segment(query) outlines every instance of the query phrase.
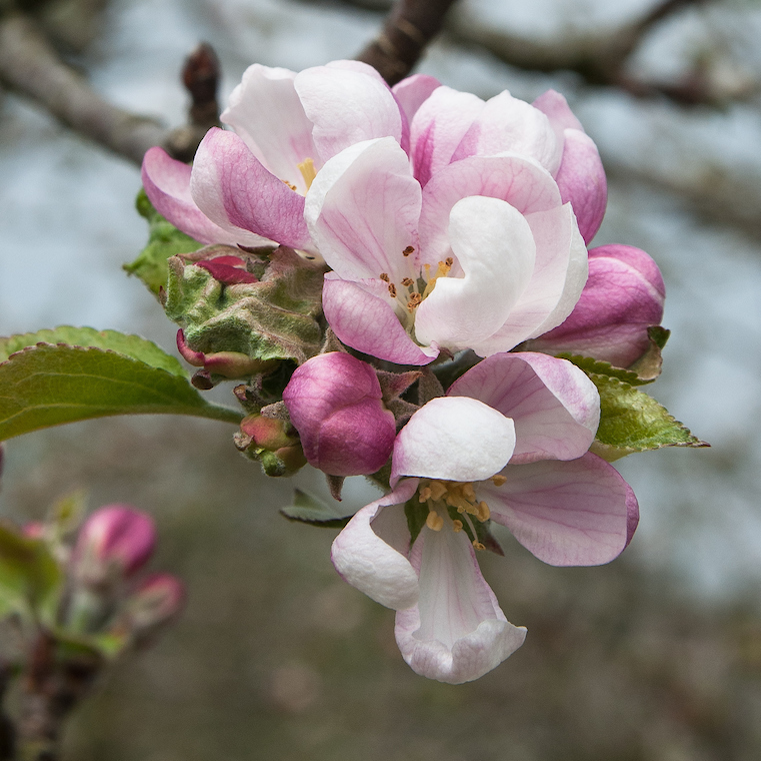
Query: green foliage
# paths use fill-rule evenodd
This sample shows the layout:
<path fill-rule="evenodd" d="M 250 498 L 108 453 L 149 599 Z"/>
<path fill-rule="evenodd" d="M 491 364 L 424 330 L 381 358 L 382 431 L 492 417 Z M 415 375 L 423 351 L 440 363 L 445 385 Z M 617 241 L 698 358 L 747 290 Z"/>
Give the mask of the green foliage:
<path fill-rule="evenodd" d="M 160 288 L 165 287 L 168 274 L 167 260 L 174 255 L 195 251 L 204 245 L 178 230 L 154 209 L 143 189 L 141 189 L 136 200 L 137 211 L 149 222 L 149 240 L 147 245 L 132 263 L 123 265 L 125 271 L 140 278 L 155 295 L 159 294 Z"/>
<path fill-rule="evenodd" d="M 6 524 L 0 524 L 0 614 L 4 615 L 13 612 L 28 614 L 32 612 L 38 617 L 44 620 L 52 620 L 54 614 L 62 578 L 61 570 L 43 540 L 26 537 L 17 529 Z"/>
<path fill-rule="evenodd" d="M 565 359 L 581 369 L 589 376 L 596 375 L 601 375 L 616 378 L 633 386 L 646 384 L 652 382 L 652 380 L 643 380 L 633 371 L 615 367 L 609 363 L 589 357 L 578 355 L 574 355 L 567 353 L 561 353 L 555 356 Z"/>
<path fill-rule="evenodd" d="M 606 375 L 589 374 L 598 389 L 601 403 L 601 421 L 592 451 L 610 461 L 614 460 L 631 453 L 657 449 L 672 446 L 703 447 L 708 445 L 695 437 L 681 422 L 674 419 L 663 406 L 650 397 L 619 378 Z"/>
<path fill-rule="evenodd" d="M 178 361 L 150 342 L 135 336 L 127 336 L 109 331 L 97 334 L 100 346 L 82 346 L 63 343 L 31 343 L 38 335 L 5 339 L 6 349 L 25 342 L 27 347 L 0 362 L 0 440 L 50 426 L 110 415 L 131 414 L 181 414 L 211 418 L 236 423 L 241 417 L 237 411 L 208 403 L 191 385 Z M 64 328 L 62 333 L 51 331 L 48 336 L 53 339 L 75 329 Z M 80 337 L 90 335 L 86 328 Z"/>
<path fill-rule="evenodd" d="M 327 504 L 313 496 L 299 489 L 294 489 L 294 500 L 292 505 L 281 508 L 279 512 L 285 517 L 291 521 L 307 523 L 313 525 L 330 528 L 343 528 L 353 516 L 344 514 L 336 506 Z"/>

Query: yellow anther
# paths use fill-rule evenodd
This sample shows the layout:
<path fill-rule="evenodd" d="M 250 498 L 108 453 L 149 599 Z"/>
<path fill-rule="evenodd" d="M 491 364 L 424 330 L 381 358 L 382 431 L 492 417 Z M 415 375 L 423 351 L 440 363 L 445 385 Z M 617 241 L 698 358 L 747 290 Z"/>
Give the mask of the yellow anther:
<path fill-rule="evenodd" d="M 445 262 L 439 261 L 436 273 L 430 278 L 430 265 L 424 265 L 426 270 L 426 278 L 428 282 L 422 296 L 423 300 L 432 292 L 439 277 L 446 277 L 453 266 L 453 257 L 448 257 Z"/>
<path fill-rule="evenodd" d="M 506 476 L 499 474 L 493 476 L 491 480 L 495 486 L 500 486 L 504 484 L 507 480 Z"/>
<path fill-rule="evenodd" d="M 440 481 L 432 481 L 430 485 L 431 494 L 434 501 L 438 501 L 446 494 L 448 490 L 446 485 Z"/>
<path fill-rule="evenodd" d="M 314 166 L 314 162 L 312 158 L 307 158 L 302 162 L 297 165 L 297 166 L 301 173 L 306 185 L 307 190 L 310 188 L 312 183 L 316 176 L 316 171 Z"/>
<path fill-rule="evenodd" d="M 462 521 L 456 519 L 454 520 L 453 521 L 453 529 L 455 533 L 458 533 L 463 530 L 463 525 Z"/>
<path fill-rule="evenodd" d="M 490 509 L 485 501 L 481 501 L 478 505 L 476 516 L 479 521 L 484 522 L 490 519 Z"/>
<path fill-rule="evenodd" d="M 470 501 L 475 501 L 475 494 L 473 486 L 471 483 L 462 483 L 462 492 L 464 497 Z"/>
<path fill-rule="evenodd" d="M 401 282 L 404 286 L 408 288 L 412 287 L 414 285 L 414 281 L 410 278 L 408 277 L 404 277 Z"/>
<path fill-rule="evenodd" d="M 429 512 L 429 513 L 426 519 L 426 523 L 427 527 L 434 531 L 439 531 L 443 528 L 444 522 L 443 518 L 434 510 Z"/>
<path fill-rule="evenodd" d="M 473 540 L 472 544 L 475 550 L 484 550 L 486 549 L 484 544 L 476 540 Z"/>
<path fill-rule="evenodd" d="M 297 191 L 297 187 L 293 184 L 289 182 L 286 180 L 282 180 L 282 182 L 288 186 L 291 190 L 296 191 Z"/>
<path fill-rule="evenodd" d="M 419 503 L 423 503 L 427 501 L 431 498 L 432 494 L 430 487 L 427 486 L 420 490 L 419 497 Z"/>

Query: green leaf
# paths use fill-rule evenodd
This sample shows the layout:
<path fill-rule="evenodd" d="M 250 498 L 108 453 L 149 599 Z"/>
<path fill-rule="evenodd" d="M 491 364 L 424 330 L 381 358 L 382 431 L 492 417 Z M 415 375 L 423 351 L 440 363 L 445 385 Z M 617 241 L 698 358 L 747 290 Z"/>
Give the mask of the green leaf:
<path fill-rule="evenodd" d="M 190 237 L 176 228 L 154 209 L 143 189 L 141 189 L 136 200 L 137 211 L 149 222 L 149 240 L 147 245 L 132 263 L 123 265 L 124 270 L 140 278 L 155 295 L 159 294 L 160 288 L 166 287 L 168 273 L 167 260 L 172 256 L 183 253 L 189 253 L 201 248 L 203 244 Z"/>
<path fill-rule="evenodd" d="M 0 441 L 46 427 L 105 416 L 127 414 L 180 414 L 210 418 L 238 424 L 241 416 L 237 411 L 206 402 L 184 377 L 129 356 L 100 348 L 63 345 L 38 344 L 15 354 L 0 365 Z"/>
<path fill-rule="evenodd" d="M 34 333 L 19 334 L 8 337 L 0 337 L 0 362 L 5 362 L 12 354 L 39 343 L 54 344 L 66 344 L 73 347 L 94 347 L 119 353 L 140 361 L 152 367 L 163 369 L 176 376 L 186 377 L 187 373 L 182 364 L 174 357 L 168 354 L 154 343 L 137 335 L 124 334 L 117 331 L 109 330 L 100 331 L 87 327 L 60 326 L 53 329 L 44 329 Z"/>
<path fill-rule="evenodd" d="M 580 355 L 575 355 L 568 353 L 560 353 L 556 355 L 558 358 L 565 359 L 581 369 L 589 376 L 596 375 L 602 375 L 618 379 L 633 386 L 646 384 L 652 382 L 652 380 L 644 380 L 638 377 L 637 373 L 630 370 L 616 367 L 607 362 Z"/>
<path fill-rule="evenodd" d="M 26 537 L 15 527 L 0 523 L 0 606 L 6 612 L 13 610 L 23 613 L 32 609 L 44 618 L 50 618 L 54 613 L 57 602 L 57 594 L 62 584 L 63 574 L 58 564 L 51 554 L 44 540 Z"/>
<path fill-rule="evenodd" d="M 649 347 L 645 352 L 629 369 L 636 374 L 644 382 L 649 382 L 655 380 L 661 374 L 662 366 L 662 351 L 670 335 L 670 331 L 660 326 L 650 326 L 648 329 Z"/>
<path fill-rule="evenodd" d="M 589 376 L 599 390 L 601 405 L 601 421 L 592 451 L 610 461 L 634 452 L 658 449 L 671 446 L 704 447 L 708 445 L 694 436 L 682 423 L 674 419 L 665 408 L 645 393 L 614 377 L 593 374 Z"/>
<path fill-rule="evenodd" d="M 313 496 L 299 489 L 294 489 L 294 500 L 292 505 L 281 508 L 279 512 L 289 520 L 330 528 L 343 528 L 354 515 L 347 515 L 336 506 L 326 504 Z"/>

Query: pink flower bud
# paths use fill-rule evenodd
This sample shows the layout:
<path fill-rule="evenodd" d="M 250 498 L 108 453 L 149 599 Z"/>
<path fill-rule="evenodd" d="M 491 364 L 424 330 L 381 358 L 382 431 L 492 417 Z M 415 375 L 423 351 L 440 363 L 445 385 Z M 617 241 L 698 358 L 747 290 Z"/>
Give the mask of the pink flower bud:
<path fill-rule="evenodd" d="M 299 432 L 307 461 L 329 475 L 346 476 L 374 473 L 385 464 L 392 450 L 396 431 L 394 416 L 383 404 L 381 388 L 375 370 L 369 365 L 345 353 L 335 352 L 313 357 L 295 371 L 282 396 L 294 425 Z"/>
<path fill-rule="evenodd" d="M 248 378 L 256 374 L 269 370 L 278 363 L 274 360 L 263 360 L 253 359 L 244 353 L 227 351 L 207 353 L 195 351 L 188 346 L 183 331 L 179 329 L 176 339 L 178 350 L 185 360 L 193 366 L 203 368 L 211 373 L 231 379 Z"/>
<path fill-rule="evenodd" d="M 46 527 L 44 523 L 40 521 L 33 521 L 24 525 L 22 531 L 25 536 L 32 539 L 40 539 L 44 538 L 46 531 Z"/>
<path fill-rule="evenodd" d="M 185 598 L 185 588 L 183 583 L 173 575 L 165 573 L 157 573 L 149 576 L 140 583 L 127 600 L 126 609 L 127 625 L 132 632 L 141 632 L 158 626 L 177 614 L 182 608 Z"/>
<path fill-rule="evenodd" d="M 97 509 L 83 525 L 80 531 L 74 553 L 74 574 L 82 582 L 89 585 L 97 585 L 108 581 L 116 574 L 122 577 L 130 577 L 145 564 L 153 552 L 155 541 L 155 530 L 152 517 L 127 505 L 114 504 Z"/>
<path fill-rule="evenodd" d="M 660 324 L 663 314 L 665 288 L 659 268 L 650 256 L 640 249 L 626 245 L 612 244 L 589 250 L 589 276 L 577 305 L 564 323 L 537 339 L 528 342 L 527 348 L 551 353 L 568 352 L 593 357 L 623 368 L 629 367 L 649 349 L 648 327 Z"/>

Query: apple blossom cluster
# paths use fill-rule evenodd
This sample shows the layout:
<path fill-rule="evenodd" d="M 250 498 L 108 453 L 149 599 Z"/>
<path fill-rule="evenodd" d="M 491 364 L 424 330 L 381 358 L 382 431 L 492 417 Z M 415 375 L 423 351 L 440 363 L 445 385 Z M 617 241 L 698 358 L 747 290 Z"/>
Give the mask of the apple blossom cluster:
<path fill-rule="evenodd" d="M 500 524 L 539 559 L 555 566 L 609 563 L 627 546 L 638 523 L 638 505 L 632 491 L 608 461 L 632 451 L 684 442 L 637 429 L 635 387 L 656 378 L 667 331 L 660 328 L 665 292 L 659 269 L 647 253 L 627 245 L 588 247 L 604 216 L 608 188 L 598 151 L 562 96 L 550 90 L 530 104 L 503 92 L 486 101 L 417 74 L 390 88 L 373 69 L 359 62 L 339 61 L 297 73 L 254 64 L 247 70 L 220 119 L 233 130 L 211 129 L 201 144 L 191 168 L 154 147 L 144 156 L 143 181 L 151 209 L 187 236 L 169 259 L 158 292 L 168 316 L 179 324 L 178 349 L 196 370 L 194 385 L 206 389 L 223 380 L 239 380 L 234 393 L 246 411 L 235 444 L 273 475 L 287 475 L 307 462 L 325 473 L 336 497 L 346 476 L 367 475 L 387 492 L 349 518 L 333 543 L 332 562 L 345 581 L 396 612 L 396 638 L 404 659 L 418 674 L 454 684 L 476 679 L 495 667 L 523 644 L 527 629 L 510 624 L 479 569 L 478 553 L 500 549 L 491 527 Z M 610 434 L 614 407 L 625 433 Z"/>

